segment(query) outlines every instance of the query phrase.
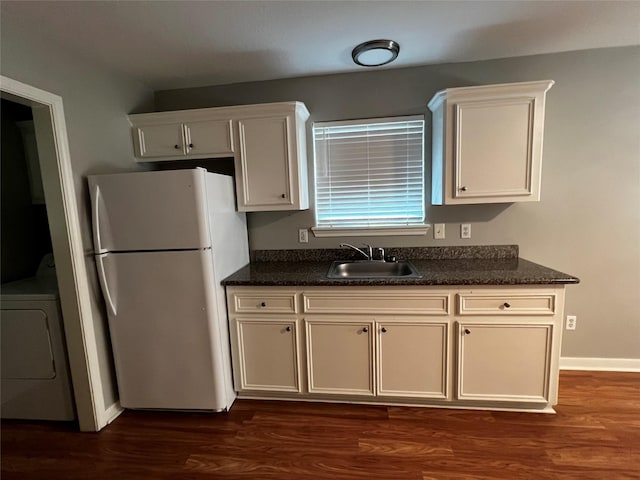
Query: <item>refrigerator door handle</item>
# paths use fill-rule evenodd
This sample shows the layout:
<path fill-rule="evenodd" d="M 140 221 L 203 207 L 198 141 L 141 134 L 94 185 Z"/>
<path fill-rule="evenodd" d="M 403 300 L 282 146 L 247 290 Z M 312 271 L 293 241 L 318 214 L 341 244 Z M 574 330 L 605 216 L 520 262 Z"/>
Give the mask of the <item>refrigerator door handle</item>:
<path fill-rule="evenodd" d="M 93 230 L 95 253 L 103 253 L 101 243 L 100 220 L 100 212 L 101 194 L 99 186 L 94 184 L 93 207 Z"/>
<path fill-rule="evenodd" d="M 116 308 L 111 295 L 108 284 L 105 269 L 103 260 L 103 256 L 107 256 L 108 254 L 103 255 L 96 255 L 96 264 L 100 283 L 104 294 L 105 302 L 110 310 L 114 318 L 117 314 Z"/>

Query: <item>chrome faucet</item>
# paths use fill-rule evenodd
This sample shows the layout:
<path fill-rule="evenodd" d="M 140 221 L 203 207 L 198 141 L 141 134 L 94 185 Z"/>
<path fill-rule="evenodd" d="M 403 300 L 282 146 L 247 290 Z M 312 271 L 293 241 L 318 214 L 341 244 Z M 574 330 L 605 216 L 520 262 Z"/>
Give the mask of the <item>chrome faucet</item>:
<path fill-rule="evenodd" d="M 366 259 L 366 260 L 371 261 L 373 256 L 372 248 L 371 246 L 367 244 L 363 244 L 366 248 L 367 246 L 368 253 L 362 249 L 346 243 L 340 243 L 339 246 L 342 247 L 347 247 L 352 249 L 358 252 L 363 255 Z"/>

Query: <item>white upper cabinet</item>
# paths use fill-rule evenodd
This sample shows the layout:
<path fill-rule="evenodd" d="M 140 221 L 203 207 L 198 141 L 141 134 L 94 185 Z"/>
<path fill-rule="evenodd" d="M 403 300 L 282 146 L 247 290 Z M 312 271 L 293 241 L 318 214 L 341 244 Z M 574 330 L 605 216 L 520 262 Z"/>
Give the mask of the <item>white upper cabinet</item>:
<path fill-rule="evenodd" d="M 263 108 L 256 106 L 251 116 L 237 119 L 239 151 L 235 158 L 236 182 L 239 211 L 247 211 L 300 210 L 309 208 L 306 151 L 306 124 L 309 114 L 305 106 L 300 103 L 286 103 L 277 108 Z"/>
<path fill-rule="evenodd" d="M 540 200 L 541 163 L 546 92 L 550 89 L 554 81 L 539 81 L 447 89 L 437 93 L 428 104 L 433 116 L 432 161 L 432 205 L 452 204 L 502 203 Z"/>
<path fill-rule="evenodd" d="M 228 118 L 201 120 L 196 117 L 193 121 L 189 121 L 179 112 L 164 112 L 151 114 L 133 115 L 129 116 L 133 129 L 133 137 L 135 154 L 139 162 L 153 161 L 226 157 L 234 156 L 234 148 L 232 120 Z"/>
<path fill-rule="evenodd" d="M 297 102 L 278 103 L 211 108 L 130 115 L 135 155 L 138 162 L 152 162 L 174 160 L 220 158 L 234 157 L 238 211 L 302 210 L 309 208 L 306 147 L 306 124 L 309 114 L 304 104 Z"/>

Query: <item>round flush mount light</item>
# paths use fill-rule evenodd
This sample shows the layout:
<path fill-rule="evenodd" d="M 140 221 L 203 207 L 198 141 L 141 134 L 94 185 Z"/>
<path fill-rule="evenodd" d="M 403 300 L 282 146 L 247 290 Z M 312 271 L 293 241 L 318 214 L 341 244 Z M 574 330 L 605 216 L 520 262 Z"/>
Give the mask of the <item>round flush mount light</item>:
<path fill-rule="evenodd" d="M 352 59 L 356 64 L 367 67 L 372 67 L 381 66 L 389 63 L 397 58 L 400 48 L 399 44 L 392 40 L 379 39 L 365 42 L 355 47 L 352 52 Z"/>

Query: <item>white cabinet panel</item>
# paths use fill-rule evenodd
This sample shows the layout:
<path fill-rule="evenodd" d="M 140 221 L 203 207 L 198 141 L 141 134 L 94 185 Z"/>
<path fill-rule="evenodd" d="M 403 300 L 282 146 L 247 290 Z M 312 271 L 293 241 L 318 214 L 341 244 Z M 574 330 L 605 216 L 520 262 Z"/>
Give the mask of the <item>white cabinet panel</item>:
<path fill-rule="evenodd" d="M 230 310 L 237 313 L 297 313 L 297 296 L 295 292 L 287 291 L 271 291 L 258 289 L 254 291 L 243 291 L 232 294 L 230 305 Z"/>
<path fill-rule="evenodd" d="M 134 144 L 137 156 L 143 158 L 153 158 L 174 157 L 184 155 L 185 149 L 182 126 L 181 124 L 160 124 L 156 125 L 147 125 L 134 128 Z"/>
<path fill-rule="evenodd" d="M 237 356 L 235 380 L 236 388 L 241 391 L 267 391 L 300 392 L 298 357 L 297 323 L 295 319 L 289 320 L 262 318 L 236 318 L 235 323 L 235 332 L 237 344 Z"/>
<path fill-rule="evenodd" d="M 439 398 L 443 399 L 447 397 L 448 322 L 432 323 L 422 321 L 404 322 L 390 320 L 376 324 L 378 339 L 378 383 L 377 394 L 391 396 Z"/>
<path fill-rule="evenodd" d="M 290 182 L 291 178 L 290 165 L 291 161 L 288 117 L 269 117 L 239 120 L 240 148 L 240 159 L 242 167 L 243 198 L 243 205 L 247 207 L 274 205 L 292 205 Z"/>
<path fill-rule="evenodd" d="M 506 84 L 453 88 L 438 92 L 429 103 L 429 108 L 433 113 L 432 172 L 432 205 L 450 204 L 498 203 L 540 200 L 541 167 L 546 93 L 553 85 L 554 81 L 538 81 Z"/>
<path fill-rule="evenodd" d="M 238 133 L 239 151 L 236 157 L 236 175 L 239 211 L 280 210 L 300 210 L 308 208 L 308 186 L 306 158 L 306 130 L 305 123 L 309 115 L 303 104 L 295 104 L 291 107 L 283 108 L 273 113 L 256 109 L 256 115 L 238 119 Z"/>
<path fill-rule="evenodd" d="M 304 312 L 316 313 L 385 314 L 383 313 L 399 314 L 447 315 L 449 311 L 449 292 L 412 292 L 406 291 L 394 292 L 390 291 L 381 296 L 379 292 L 371 291 L 355 291 L 352 288 L 346 296 L 344 292 L 327 290 L 320 292 L 310 292 L 303 294 Z"/>
<path fill-rule="evenodd" d="M 456 178 L 456 190 L 453 194 L 459 198 L 519 196 L 532 194 L 532 174 L 531 142 L 533 135 L 533 99 L 525 98 L 519 99 L 498 100 L 491 102 L 461 102 L 455 105 L 455 122 L 454 147 Z"/>
<path fill-rule="evenodd" d="M 200 121 L 191 122 L 187 124 L 180 122 L 161 124 L 142 125 L 134 128 L 134 143 L 136 156 L 148 161 L 159 160 L 170 160 L 192 158 L 203 158 L 228 157 L 233 156 L 234 146 L 232 131 L 232 123 L 230 119 L 224 120 Z"/>
<path fill-rule="evenodd" d="M 507 401 L 524 403 L 529 402 L 547 403 L 549 399 L 549 369 L 551 358 L 552 325 L 508 324 L 492 324 L 465 322 L 459 324 L 458 335 L 458 387 L 457 398 L 462 400 Z"/>
<path fill-rule="evenodd" d="M 544 315 L 551 316 L 555 314 L 557 306 L 557 301 L 556 294 L 552 292 L 518 292 L 502 291 L 497 288 L 492 291 L 486 290 L 480 293 L 469 293 L 465 292 L 458 295 L 458 315 L 490 315 L 494 316 L 529 315 Z"/>
<path fill-rule="evenodd" d="M 234 148 L 232 125 L 232 120 L 219 120 L 217 121 L 208 121 L 190 122 L 184 125 L 185 136 L 186 154 L 192 158 L 233 156 Z"/>
<path fill-rule="evenodd" d="M 308 391 L 312 393 L 374 395 L 373 376 L 373 344 L 372 340 L 373 322 L 365 320 L 346 319 L 342 320 L 306 320 Z"/>

